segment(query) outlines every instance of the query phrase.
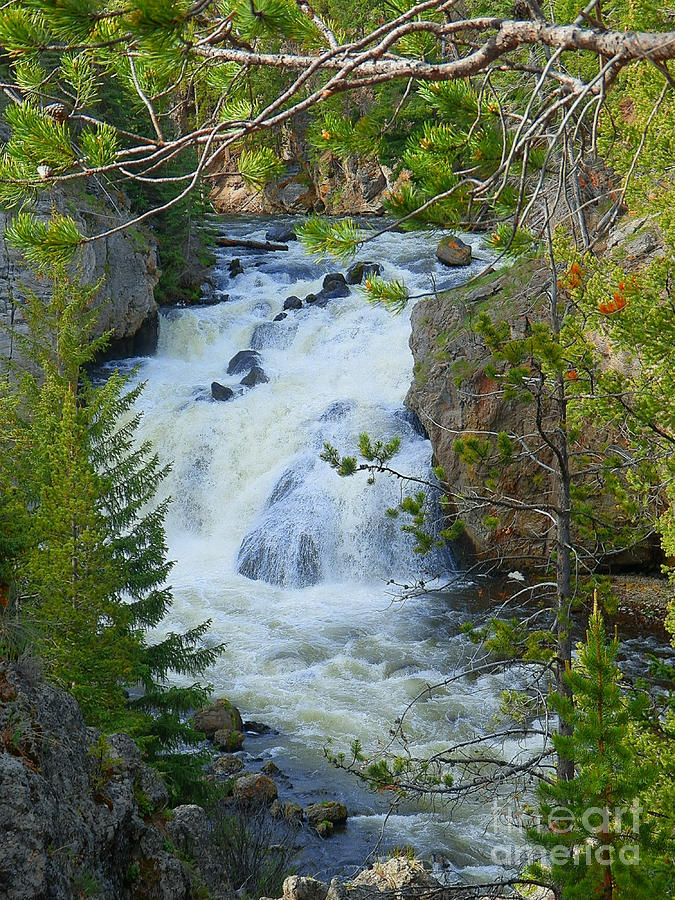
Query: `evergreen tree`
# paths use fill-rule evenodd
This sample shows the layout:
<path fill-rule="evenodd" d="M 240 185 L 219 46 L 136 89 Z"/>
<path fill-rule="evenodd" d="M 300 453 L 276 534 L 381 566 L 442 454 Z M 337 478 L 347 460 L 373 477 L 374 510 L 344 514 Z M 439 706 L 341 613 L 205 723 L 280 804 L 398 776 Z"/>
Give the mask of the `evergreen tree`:
<path fill-rule="evenodd" d="M 552 740 L 559 753 L 575 761 L 575 776 L 570 780 L 543 781 L 539 788 L 541 826 L 530 830 L 530 838 L 548 850 L 551 857 L 550 869 L 536 868 L 533 874 L 538 878 L 549 876 L 565 900 L 615 900 L 620 897 L 636 900 L 670 896 L 669 889 L 673 886 L 668 877 L 668 864 L 654 856 L 647 811 L 642 803 L 645 793 L 654 783 L 656 772 L 653 762 L 640 753 L 637 736 L 648 702 L 644 694 L 627 695 L 622 688 L 620 670 L 616 662 L 620 642 L 607 639 L 602 616 L 596 606 L 590 619 L 585 643 L 578 646 L 578 656 L 566 677 L 575 701 L 556 693 L 550 700 L 552 708 L 570 724 L 572 733 L 555 735 Z"/>
<path fill-rule="evenodd" d="M 76 695 L 87 721 L 107 730 L 127 730 L 137 739 L 147 755 L 167 776 L 175 795 L 198 784 L 202 757 L 182 753 L 183 746 L 201 739 L 184 719 L 187 711 L 204 703 L 209 691 L 199 682 L 188 688 L 168 687 L 165 679 L 171 672 L 196 677 L 215 660 L 221 648 L 202 646 L 209 622 L 151 644 L 146 631 L 162 622 L 171 604 L 171 593 L 165 582 L 170 571 L 163 523 L 168 501 L 155 504 L 155 494 L 167 471 L 149 444 L 135 441 L 140 416 L 132 410 L 143 385 L 129 389 L 117 373 L 97 387 L 88 380 L 82 369 L 101 343 L 88 341 L 97 286 L 84 287 L 61 269 L 54 271 L 51 302 L 46 306 L 34 296 L 25 305 L 31 335 L 25 340 L 40 368 L 37 375 L 21 374 L 18 403 L 9 402 L 17 381 L 3 383 L 3 405 L 14 440 L 3 442 L 2 486 L 16 495 L 9 534 L 22 537 L 12 563 L 14 604 L 4 610 L 4 616 L 19 615 L 51 677 Z M 126 695 L 131 689 L 137 696 L 131 702 Z"/>

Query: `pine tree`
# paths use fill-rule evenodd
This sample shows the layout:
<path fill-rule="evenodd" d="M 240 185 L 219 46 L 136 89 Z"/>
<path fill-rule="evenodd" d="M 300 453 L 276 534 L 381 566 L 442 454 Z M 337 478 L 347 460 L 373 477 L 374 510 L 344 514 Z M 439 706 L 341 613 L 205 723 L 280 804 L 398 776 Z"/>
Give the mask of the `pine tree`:
<path fill-rule="evenodd" d="M 2 487 L 16 494 L 9 538 L 22 537 L 11 564 L 16 598 L 11 613 L 18 613 L 50 677 L 74 693 L 88 722 L 106 730 L 127 730 L 138 740 L 148 759 L 166 774 L 176 797 L 188 786 L 198 786 L 202 757 L 183 754 L 185 744 L 196 744 L 201 737 L 184 719 L 188 710 L 204 703 L 209 691 L 200 683 L 184 688 L 166 686 L 170 672 L 196 677 L 215 660 L 221 648 L 202 646 L 209 622 L 151 645 L 146 631 L 162 622 L 171 604 L 171 590 L 165 583 L 170 570 L 163 524 L 168 501 L 154 503 L 157 490 L 167 471 L 149 444 L 135 441 L 140 415 L 133 410 L 143 385 L 129 388 L 124 377 L 114 374 L 104 385 L 94 386 L 82 370 L 101 342 L 88 342 L 97 285 L 86 287 L 59 268 L 53 274 L 52 301 L 46 306 L 36 297 L 29 298 L 25 310 L 31 333 L 25 342 L 39 366 L 38 375 L 23 373 L 19 380 L 19 403 L 9 401 L 17 390 L 17 381 L 4 383 L 2 401 L 14 438 L 2 446 Z"/>
<path fill-rule="evenodd" d="M 578 656 L 566 678 L 575 699 L 555 694 L 550 699 L 551 707 L 571 725 L 570 735 L 554 735 L 553 741 L 558 753 L 575 760 L 575 776 L 570 780 L 543 781 L 539 788 L 541 825 L 529 831 L 531 839 L 548 850 L 551 857 L 550 870 L 537 867 L 534 873 L 537 877 L 549 877 L 566 900 L 615 900 L 620 897 L 636 900 L 666 896 L 666 877 L 658 860 L 653 856 L 646 813 L 641 800 L 656 778 L 655 767 L 639 752 L 636 736 L 648 702 L 644 694 L 627 695 L 622 688 L 621 673 L 616 661 L 620 642 L 607 639 L 603 619 L 596 605 L 590 620 L 585 643 L 578 646 Z"/>

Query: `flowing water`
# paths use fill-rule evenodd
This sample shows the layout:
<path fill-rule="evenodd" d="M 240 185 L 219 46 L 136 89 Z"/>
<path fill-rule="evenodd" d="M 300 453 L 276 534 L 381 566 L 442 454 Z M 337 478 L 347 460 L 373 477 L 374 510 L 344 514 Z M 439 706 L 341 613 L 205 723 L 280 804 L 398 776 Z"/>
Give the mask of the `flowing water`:
<path fill-rule="evenodd" d="M 320 875 L 352 872 L 376 844 L 388 807 L 386 801 L 326 764 L 321 751 L 329 738 L 335 750 L 347 750 L 355 737 L 368 749 L 386 738 L 393 721 L 420 690 L 461 668 L 475 650 L 458 628 L 467 615 L 472 594 L 468 587 L 394 604 L 388 580 L 401 582 L 454 566 L 450 556 L 427 560 L 412 553 L 412 540 L 383 511 L 400 500 L 401 484 L 382 476 L 371 486 L 364 477 L 341 478 L 318 457 L 325 440 L 352 454 L 358 433 L 403 438 L 395 467 L 409 474 L 428 476 L 432 448 L 402 405 L 412 377 L 409 311 L 397 317 L 367 304 L 356 290 L 322 308 L 304 308 L 275 323 L 286 296 L 317 292 L 326 273 L 340 268 L 333 262 L 317 262 L 293 242 L 288 252 L 260 253 L 221 249 L 215 275 L 216 287 L 230 295 L 229 303 L 172 311 L 162 317 L 158 352 L 141 366 L 144 381 L 142 436 L 153 440 L 163 459 L 174 464 L 166 488 L 173 498 L 167 521 L 170 555 L 177 561 L 171 577 L 175 602 L 164 629 L 182 629 L 210 617 L 212 640 L 227 642 L 227 649 L 209 675 L 217 694 L 231 697 L 246 717 L 270 724 L 278 734 L 247 738 L 247 750 L 260 761 L 273 757 L 287 776 L 279 782 L 281 798 L 302 802 L 344 798 L 352 816 L 345 832 L 327 841 L 310 840 L 300 867 Z M 451 811 L 400 807 L 389 820 L 383 846 L 411 844 L 420 854 L 443 853 L 457 877 L 470 879 L 492 876 L 490 811 L 476 804 Z M 418 751 L 427 753 L 491 725 L 504 678 L 492 675 L 457 684 L 416 705 L 407 716 L 407 732 Z M 393 235 L 377 238 L 359 258 L 382 262 L 385 277 L 404 278 L 414 295 L 461 282 L 485 265 L 477 261 L 467 270 L 447 270 L 435 260 L 433 235 Z M 225 372 L 232 355 L 246 348 L 257 349 L 269 381 L 247 390 Z M 266 221 L 240 219 L 222 224 L 230 235 L 264 240 Z M 237 395 L 227 403 L 210 400 L 210 383 L 215 380 L 233 388 Z M 238 255 L 245 272 L 230 279 L 226 264 Z"/>

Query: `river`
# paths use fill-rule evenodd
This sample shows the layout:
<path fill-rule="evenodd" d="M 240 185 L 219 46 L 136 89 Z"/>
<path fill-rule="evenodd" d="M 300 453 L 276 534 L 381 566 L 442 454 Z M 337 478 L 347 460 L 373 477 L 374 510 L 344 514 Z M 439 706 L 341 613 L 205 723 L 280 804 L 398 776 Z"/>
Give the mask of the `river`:
<path fill-rule="evenodd" d="M 287 252 L 260 253 L 220 248 L 213 280 L 230 299 L 217 305 L 164 311 L 156 356 L 142 362 L 140 376 L 147 384 L 140 403 L 144 413 L 141 432 L 173 467 L 164 489 L 173 497 L 167 521 L 175 604 L 162 632 L 212 619 L 211 640 L 228 642 L 226 651 L 208 675 L 217 695 L 229 696 L 246 717 L 270 724 L 278 733 L 246 737 L 247 763 L 255 767 L 272 758 L 287 776 L 279 781 L 281 798 L 303 803 L 324 799 L 343 798 L 352 813 L 346 831 L 326 841 L 308 836 L 299 868 L 322 877 L 351 874 L 376 845 L 388 807 L 385 798 L 369 793 L 356 780 L 329 767 L 322 754 L 328 739 L 338 751 L 358 737 L 368 749 L 387 737 L 391 724 L 420 689 L 460 669 L 476 651 L 459 629 L 471 611 L 472 587 L 459 581 L 454 589 L 401 603 L 395 602 L 389 580 L 404 582 L 431 569 L 453 573 L 452 557 L 424 559 L 412 553 L 412 540 L 384 511 L 400 499 L 401 484 L 382 476 L 371 486 L 362 477 L 341 478 L 318 456 L 326 439 L 344 453 L 353 452 L 358 433 L 403 438 L 395 466 L 408 474 L 429 475 L 432 448 L 402 405 L 414 366 L 409 348 L 410 308 L 398 317 L 368 304 L 355 288 L 347 297 L 288 313 L 283 321 L 273 321 L 287 296 L 317 292 L 326 273 L 346 267 L 308 257 L 296 241 Z M 468 805 L 451 810 L 401 806 L 389 820 L 381 848 L 410 844 L 421 855 L 440 854 L 451 877 L 472 882 L 499 874 L 489 855 L 495 840 L 488 807 Z M 457 684 L 416 705 L 405 721 L 416 751 L 427 752 L 492 726 L 504 677 L 492 675 Z M 435 260 L 435 236 L 389 234 L 376 239 L 357 257 L 382 263 L 385 277 L 404 279 L 413 295 L 463 282 L 485 264 L 477 261 L 467 269 L 449 270 Z M 269 381 L 245 391 L 226 371 L 231 356 L 247 347 L 257 349 Z M 263 239 L 268 221 L 240 219 L 218 222 L 229 236 Z M 228 403 L 210 400 L 210 385 L 214 379 L 238 392 Z M 256 581 L 240 573 L 242 543 L 257 561 Z M 245 271 L 232 279 L 226 266 L 237 255 Z"/>

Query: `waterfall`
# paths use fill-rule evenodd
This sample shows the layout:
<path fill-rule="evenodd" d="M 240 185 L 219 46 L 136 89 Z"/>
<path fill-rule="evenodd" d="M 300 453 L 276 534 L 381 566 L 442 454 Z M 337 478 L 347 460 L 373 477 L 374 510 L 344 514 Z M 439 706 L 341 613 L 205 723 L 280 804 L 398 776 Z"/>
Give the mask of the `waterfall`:
<path fill-rule="evenodd" d="M 303 307 L 276 321 L 286 297 L 319 292 L 325 274 L 346 269 L 331 261 L 316 261 L 294 241 L 286 252 L 258 253 L 222 248 L 213 278 L 216 291 L 230 298 L 215 305 L 164 311 L 157 354 L 141 364 L 143 431 L 173 468 L 164 488 L 172 498 L 167 520 L 174 604 L 161 633 L 211 618 L 211 638 L 228 646 L 209 676 L 219 694 L 226 694 L 249 716 L 273 725 L 281 732 L 264 746 L 293 776 L 296 791 L 335 791 L 345 798 L 354 817 L 346 836 L 325 841 L 333 872 L 343 862 L 360 861 L 377 838 L 386 806 L 322 763 L 321 749 L 329 737 L 342 750 L 356 737 L 367 745 L 388 734 L 392 720 L 426 684 L 439 681 L 467 661 L 474 650 L 459 628 L 467 609 L 466 594 L 431 596 L 394 607 L 388 581 L 404 582 L 454 567 L 449 554 L 423 558 L 413 552 L 413 541 L 385 511 L 401 501 L 401 482 L 379 474 L 372 486 L 362 474 L 343 479 L 318 457 L 325 441 L 353 456 L 361 431 L 381 440 L 400 435 L 402 448 L 391 463 L 401 472 L 426 478 L 430 473 L 432 446 L 402 403 L 412 378 L 409 309 L 397 317 L 366 302 L 356 289 L 321 306 Z M 411 709 L 407 719 L 413 745 L 420 753 L 437 751 L 445 742 L 490 726 L 503 684 L 489 675 L 458 684 Z M 447 850 L 459 870 L 482 872 L 491 843 L 484 813 L 472 808 L 449 825 L 442 816 L 405 809 L 396 818 L 395 843 L 413 843 L 418 850 Z M 386 234 L 366 246 L 357 258 L 381 263 L 384 277 L 405 279 L 413 295 L 452 286 L 480 270 L 481 262 L 466 270 L 445 269 L 436 259 L 433 234 Z M 234 354 L 251 348 L 268 381 L 249 388 L 241 385 L 242 373 L 226 374 Z M 266 223 L 258 219 L 225 222 L 228 235 L 264 240 Z M 210 399 L 214 380 L 235 393 L 225 402 Z M 230 278 L 229 262 L 239 256 L 244 272 Z M 300 773 L 320 771 L 309 785 Z"/>

